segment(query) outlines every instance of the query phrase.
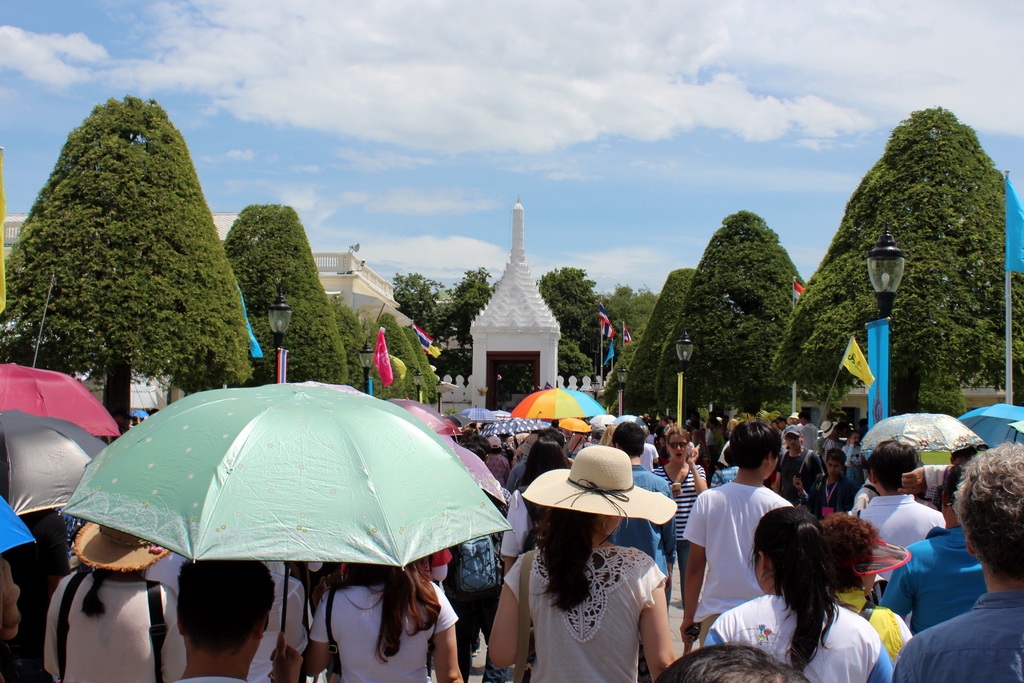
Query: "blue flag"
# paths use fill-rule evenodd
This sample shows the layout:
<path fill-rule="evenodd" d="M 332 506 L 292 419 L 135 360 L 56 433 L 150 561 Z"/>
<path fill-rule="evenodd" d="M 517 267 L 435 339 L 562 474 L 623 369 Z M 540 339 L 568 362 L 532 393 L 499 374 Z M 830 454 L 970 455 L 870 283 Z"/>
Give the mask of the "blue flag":
<path fill-rule="evenodd" d="M 1006 270 L 1020 272 L 1024 272 L 1024 211 L 1020 199 L 1008 177 L 1005 177 L 1006 208 Z"/>
<path fill-rule="evenodd" d="M 252 330 L 248 317 L 243 294 L 239 286 L 237 284 L 243 309 L 243 313 L 246 323 L 249 339 L 248 344 L 251 356 L 254 358 L 263 358 L 263 352 Z"/>
<path fill-rule="evenodd" d="M 614 342 L 610 342 L 608 353 L 604 361 L 604 364 L 607 364 L 613 360 L 615 356 L 615 351 Z"/>

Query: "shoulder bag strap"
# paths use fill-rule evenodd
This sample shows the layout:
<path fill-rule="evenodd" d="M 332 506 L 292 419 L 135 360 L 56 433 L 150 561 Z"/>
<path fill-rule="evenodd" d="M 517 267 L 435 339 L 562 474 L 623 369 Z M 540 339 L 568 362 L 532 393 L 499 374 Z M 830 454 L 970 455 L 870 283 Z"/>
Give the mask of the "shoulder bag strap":
<path fill-rule="evenodd" d="M 88 574 L 81 572 L 72 576 L 63 594 L 59 612 L 57 628 L 57 649 L 59 677 L 62 681 L 65 675 L 67 659 L 67 643 L 69 631 L 69 616 L 74 597 L 80 585 Z"/>
<path fill-rule="evenodd" d="M 531 618 L 529 600 L 529 590 L 530 576 L 534 559 L 537 551 L 533 550 L 523 555 L 520 571 L 519 584 L 519 617 L 517 647 L 515 666 L 514 683 L 521 683 L 525 674 L 527 660 L 529 651 Z"/>
<path fill-rule="evenodd" d="M 162 683 L 163 679 L 162 666 L 162 649 L 167 633 L 167 627 L 164 619 L 161 584 L 155 581 L 146 581 L 150 621 L 149 632 L 153 647 L 154 659 L 154 674 L 156 683 Z"/>
<path fill-rule="evenodd" d="M 334 672 L 340 676 L 341 672 L 340 657 L 339 650 L 333 632 L 332 623 L 333 607 L 336 589 L 330 589 L 327 599 L 326 612 L 326 630 L 328 638 L 328 650 L 331 655 Z"/>

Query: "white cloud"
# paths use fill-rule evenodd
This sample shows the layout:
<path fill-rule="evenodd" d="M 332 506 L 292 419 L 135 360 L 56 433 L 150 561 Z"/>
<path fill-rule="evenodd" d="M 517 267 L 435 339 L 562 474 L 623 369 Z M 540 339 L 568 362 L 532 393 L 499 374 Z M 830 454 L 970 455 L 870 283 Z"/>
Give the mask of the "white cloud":
<path fill-rule="evenodd" d="M 359 236 L 361 245 L 360 256 L 367 260 L 367 265 L 379 274 L 389 278 L 396 272 L 401 273 L 418 272 L 429 278 L 451 283 L 462 278 L 465 272 L 480 267 L 485 267 L 496 277 L 500 277 L 505 265 L 507 254 L 507 249 L 478 239 L 461 236 L 404 236 L 396 234 L 379 235 Z"/>
<path fill-rule="evenodd" d="M 336 156 L 348 162 L 349 167 L 355 170 L 371 173 L 393 170 L 407 170 L 434 164 L 434 160 L 427 157 L 405 155 L 386 151 L 375 153 L 368 153 L 350 149 L 340 149 L 335 152 Z"/>
<path fill-rule="evenodd" d="M 213 156 L 207 155 L 203 156 L 202 160 L 207 163 L 220 163 L 226 161 L 241 161 L 248 162 L 254 160 L 255 156 L 255 152 L 250 149 L 241 150 L 237 149 L 232 149 L 222 154 Z"/>
<path fill-rule="evenodd" d="M 93 43 L 82 33 L 64 35 L 32 33 L 13 26 L 0 26 L 0 69 L 10 69 L 21 73 L 25 78 L 48 85 L 62 87 L 89 79 L 92 72 L 84 65 L 100 63 L 108 57 L 106 50 L 100 45 Z"/>
<path fill-rule="evenodd" d="M 319 166 L 314 164 L 308 165 L 294 165 L 289 167 L 288 170 L 295 173 L 312 173 L 310 174 L 320 173 L 321 170 Z"/>
<path fill-rule="evenodd" d="M 475 192 L 458 188 L 439 188 L 426 190 L 410 188 L 398 188 L 382 192 L 343 192 L 340 197 L 342 205 L 358 205 L 370 213 L 380 213 L 410 215 L 460 215 L 497 208 L 499 204 L 493 200 L 480 197 Z"/>

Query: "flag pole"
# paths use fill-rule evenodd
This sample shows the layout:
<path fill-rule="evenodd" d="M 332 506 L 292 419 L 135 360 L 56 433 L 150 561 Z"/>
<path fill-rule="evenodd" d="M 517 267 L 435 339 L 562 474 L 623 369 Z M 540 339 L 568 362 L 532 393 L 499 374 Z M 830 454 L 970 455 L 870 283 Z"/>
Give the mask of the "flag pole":
<path fill-rule="evenodd" d="M 797 384 L 795 380 L 792 384 L 791 393 L 791 414 L 796 413 L 797 411 Z M 796 286 L 796 277 L 792 276 L 793 283 L 791 289 L 791 301 L 793 310 L 795 313 L 796 294 L 795 296 Z"/>
<path fill-rule="evenodd" d="M 1012 277 L 1009 263 L 1007 261 L 1004 276 L 1005 316 L 1005 381 L 1006 395 L 1005 402 L 1013 406 L 1013 385 L 1012 364 L 1013 360 L 1012 347 Z M 1009 171 L 1005 171 L 1005 177 L 1007 188 L 1009 185 Z M 1006 230 L 1009 231 L 1009 225 L 1007 220 Z M 1009 199 L 1007 195 L 1006 200 L 1009 208 Z"/>

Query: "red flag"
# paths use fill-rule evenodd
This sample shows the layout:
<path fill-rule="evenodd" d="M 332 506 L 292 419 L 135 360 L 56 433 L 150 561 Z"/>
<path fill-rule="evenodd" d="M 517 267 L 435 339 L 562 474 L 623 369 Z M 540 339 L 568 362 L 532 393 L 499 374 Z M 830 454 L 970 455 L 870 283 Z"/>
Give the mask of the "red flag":
<path fill-rule="evenodd" d="M 382 382 L 385 387 L 391 385 L 394 381 L 393 372 L 389 354 L 385 339 L 385 327 L 379 328 L 374 357 L 375 365 L 381 378 Z"/>
<path fill-rule="evenodd" d="M 794 277 L 793 282 L 793 297 L 794 303 L 801 296 L 804 291 L 804 288 Z"/>

